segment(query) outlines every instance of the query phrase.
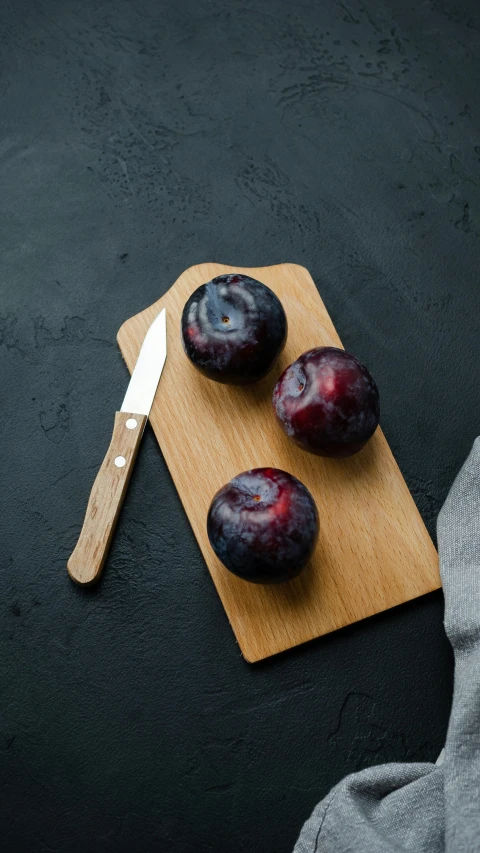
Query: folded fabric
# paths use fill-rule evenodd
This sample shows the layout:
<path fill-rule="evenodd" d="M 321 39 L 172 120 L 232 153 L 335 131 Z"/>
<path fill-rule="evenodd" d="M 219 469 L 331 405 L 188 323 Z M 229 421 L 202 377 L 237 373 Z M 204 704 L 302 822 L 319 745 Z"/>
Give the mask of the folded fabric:
<path fill-rule="evenodd" d="M 438 763 L 392 764 L 377 766 L 349 776 L 339 783 L 315 809 L 301 831 L 294 853 L 419 853 L 475 853 L 480 850 L 480 438 L 477 437 L 470 455 L 456 479 L 439 516 L 437 526 L 440 566 L 445 598 L 445 630 L 454 650 L 455 664 L 454 695 L 444 754 Z"/>

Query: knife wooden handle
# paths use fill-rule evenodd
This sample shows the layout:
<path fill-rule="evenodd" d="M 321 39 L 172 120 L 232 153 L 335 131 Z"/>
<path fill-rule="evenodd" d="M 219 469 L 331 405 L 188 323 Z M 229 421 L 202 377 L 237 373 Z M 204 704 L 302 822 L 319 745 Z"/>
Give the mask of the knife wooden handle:
<path fill-rule="evenodd" d="M 83 526 L 76 546 L 67 563 L 68 574 L 76 582 L 83 585 L 94 584 L 100 577 L 126 491 L 147 418 L 142 415 L 116 412 L 111 442 L 91 490 Z"/>

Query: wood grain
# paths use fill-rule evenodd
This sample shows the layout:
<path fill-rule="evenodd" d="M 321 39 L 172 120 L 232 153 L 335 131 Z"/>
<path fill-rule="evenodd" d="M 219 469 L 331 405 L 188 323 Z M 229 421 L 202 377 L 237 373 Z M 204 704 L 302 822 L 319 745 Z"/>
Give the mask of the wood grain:
<path fill-rule="evenodd" d="M 318 345 L 342 345 L 307 269 L 291 264 L 249 269 L 209 263 L 187 269 L 159 301 L 127 321 L 120 329 L 117 340 L 128 367 L 132 371 L 147 328 L 161 309 L 166 307 L 169 356 L 150 417 L 152 426 L 243 654 L 252 663 L 436 589 L 440 584 L 436 551 L 380 428 L 362 452 L 347 460 L 329 460 L 309 455 L 294 446 L 274 421 L 271 404 L 272 389 L 281 371 L 305 350 Z M 211 550 L 206 533 L 206 515 L 214 492 L 238 473 L 251 467 L 276 466 L 292 473 L 308 486 L 318 505 L 321 523 L 320 541 L 311 563 L 298 578 L 287 584 L 269 587 L 250 584 L 227 572 Z M 216 384 L 201 376 L 184 356 L 180 336 L 180 318 L 185 301 L 196 287 L 221 273 L 243 272 L 265 282 L 280 297 L 288 317 L 289 331 L 286 348 L 272 374 L 256 386 L 244 388 Z"/>
<path fill-rule="evenodd" d="M 69 575 L 76 582 L 83 585 L 89 585 L 98 581 L 102 571 L 126 491 L 147 418 L 134 413 L 116 412 L 111 442 L 93 485 L 90 495 L 83 525 L 77 544 L 67 564 Z M 115 464 L 116 457 L 122 457 L 125 461 L 121 468 Z M 127 428 L 127 421 L 136 421 L 136 427 Z"/>

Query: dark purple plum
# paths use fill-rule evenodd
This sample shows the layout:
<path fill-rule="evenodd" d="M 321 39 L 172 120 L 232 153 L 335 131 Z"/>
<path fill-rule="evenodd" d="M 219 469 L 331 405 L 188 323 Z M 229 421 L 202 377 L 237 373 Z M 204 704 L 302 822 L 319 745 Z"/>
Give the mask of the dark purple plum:
<path fill-rule="evenodd" d="M 212 548 L 225 567 L 244 580 L 264 584 L 288 581 L 298 575 L 308 562 L 314 550 L 319 535 L 319 519 L 315 502 L 309 491 L 300 481 L 290 474 L 276 468 L 257 468 L 238 475 L 216 493 L 209 509 L 207 521 L 207 531 Z"/>
<path fill-rule="evenodd" d="M 181 326 L 183 346 L 186 354 L 194 366 L 203 374 L 209 378 L 222 383 L 242 385 L 258 381 L 270 371 L 284 347 L 287 334 L 287 320 L 282 304 L 275 294 L 264 284 L 248 276 L 239 273 L 219 276 L 197 288 L 185 304 L 182 315 Z"/>
<path fill-rule="evenodd" d="M 376 430 L 379 419 L 379 394 L 376 384 L 367 368 L 351 354 L 334 347 L 319 347 L 304 353 L 284 371 L 273 390 L 273 406 L 278 419 L 288 436 L 302 449 L 318 455 L 330 457 L 348 457 L 360 451 Z"/>

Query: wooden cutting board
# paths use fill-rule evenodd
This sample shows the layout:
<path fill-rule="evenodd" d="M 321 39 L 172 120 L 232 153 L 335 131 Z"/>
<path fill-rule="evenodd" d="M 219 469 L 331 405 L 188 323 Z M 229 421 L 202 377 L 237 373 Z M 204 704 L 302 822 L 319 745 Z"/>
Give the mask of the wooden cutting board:
<path fill-rule="evenodd" d="M 125 322 L 118 333 L 118 343 L 131 373 L 147 329 L 162 307 L 167 310 L 168 357 L 149 419 L 234 632 L 246 660 L 252 663 L 439 588 L 438 555 L 380 428 L 363 451 L 348 460 L 328 460 L 308 454 L 295 447 L 274 420 L 271 403 L 272 389 L 281 371 L 307 349 L 321 345 L 342 345 L 308 270 L 295 264 L 250 269 L 207 263 L 187 269 L 164 296 L 153 305 Z M 226 570 L 213 553 L 206 534 L 207 511 L 214 493 L 235 475 L 252 467 L 274 466 L 292 473 L 308 487 L 317 502 L 321 525 L 319 545 L 310 564 L 298 578 L 284 585 L 260 586 L 243 581 Z M 188 361 L 182 349 L 179 325 L 183 306 L 194 289 L 221 273 L 243 272 L 267 284 L 280 297 L 287 315 L 289 331 L 286 347 L 277 366 L 264 381 L 248 388 L 220 385 L 201 376 Z"/>

